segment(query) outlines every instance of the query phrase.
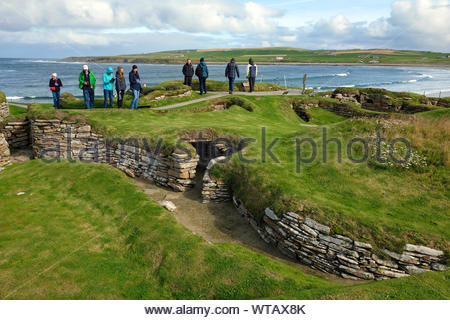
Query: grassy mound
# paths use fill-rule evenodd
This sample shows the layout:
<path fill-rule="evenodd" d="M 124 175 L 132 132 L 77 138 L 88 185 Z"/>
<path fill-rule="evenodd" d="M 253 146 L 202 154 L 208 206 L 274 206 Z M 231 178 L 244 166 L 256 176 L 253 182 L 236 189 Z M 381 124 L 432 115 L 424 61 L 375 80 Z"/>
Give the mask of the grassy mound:
<path fill-rule="evenodd" d="M 372 299 L 445 299 L 449 294 L 448 278 L 450 273 L 430 273 L 403 279 L 349 286 L 333 283 L 308 274 L 287 264 L 271 259 L 236 244 L 209 244 L 177 223 L 171 214 L 149 199 L 122 173 L 104 165 L 62 162 L 50 164 L 38 161 L 10 166 L 0 174 L 0 216 L 2 228 L 0 235 L 0 298 L 5 299 L 276 299 L 317 299 L 321 298 Z"/>
<path fill-rule="evenodd" d="M 436 110 L 446 105 L 445 97 L 444 99 L 429 98 L 423 95 L 407 92 L 395 92 L 380 88 L 352 88 L 343 87 L 335 89 L 334 94 L 340 94 L 350 96 L 354 96 L 365 95 L 366 97 L 379 99 L 381 98 L 386 100 L 386 103 L 390 105 L 399 112 L 409 114 Z"/>
<path fill-rule="evenodd" d="M 223 92 L 228 92 L 229 88 L 228 86 L 228 82 L 224 81 L 209 80 L 209 78 L 206 82 L 207 88 L 208 91 Z M 280 91 L 285 89 L 278 85 L 269 83 L 255 83 L 255 91 Z M 245 81 L 236 81 L 234 87 L 236 92 L 248 92 L 250 88 L 242 86 Z M 199 83 L 198 79 L 194 79 L 191 87 L 195 90 L 199 90 Z"/>

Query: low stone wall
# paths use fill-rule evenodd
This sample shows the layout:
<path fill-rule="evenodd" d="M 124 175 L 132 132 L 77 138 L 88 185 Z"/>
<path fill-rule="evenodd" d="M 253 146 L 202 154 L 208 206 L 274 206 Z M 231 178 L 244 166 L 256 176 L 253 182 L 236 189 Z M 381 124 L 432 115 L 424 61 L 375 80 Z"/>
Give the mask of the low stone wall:
<path fill-rule="evenodd" d="M 400 102 L 395 103 L 391 96 L 389 96 L 389 92 L 381 89 L 376 92 L 368 93 L 357 90 L 346 92 L 340 92 L 338 88 L 330 97 L 338 100 L 343 103 L 349 102 L 353 102 L 365 109 L 380 112 L 390 112 L 407 113 L 409 114 L 431 110 L 427 105 L 431 106 L 432 102 L 428 100 L 426 101 L 422 101 L 422 105 L 412 104 L 410 102 L 411 98 L 406 97 Z"/>
<path fill-rule="evenodd" d="M 211 160 L 208 165 L 204 174 L 202 182 L 203 182 L 201 194 L 203 199 L 203 203 L 207 203 L 211 201 L 216 202 L 220 202 L 227 201 L 231 199 L 229 187 L 224 181 L 220 179 L 216 179 L 210 176 L 210 171 L 213 166 L 217 163 L 226 159 L 225 155 Z"/>
<path fill-rule="evenodd" d="M 10 113 L 9 106 L 7 102 L 1 102 L 0 105 L 0 121 L 1 121 L 7 117 L 8 117 Z"/>
<path fill-rule="evenodd" d="M 10 164 L 10 152 L 8 143 L 5 138 L 3 134 L 3 133 L 0 132 L 0 168 L 1 168 L 9 164 Z"/>
<path fill-rule="evenodd" d="M 30 123 L 28 119 L 23 121 L 10 121 L 4 124 L 1 129 L 8 143 L 11 148 L 22 148 L 30 145 Z"/>
<path fill-rule="evenodd" d="M 194 186 L 194 179 L 199 159 L 197 155 L 191 159 L 188 154 L 181 152 L 176 152 L 168 156 L 161 154 L 156 155 L 140 147 L 124 143 L 113 144 L 114 141 L 108 141 L 102 136 L 95 133 L 89 124 L 68 120 L 38 120 L 31 120 L 31 133 L 33 150 L 36 158 L 59 158 L 106 163 L 116 167 L 132 177 L 143 177 L 165 187 L 169 187 L 177 191 L 184 191 Z"/>
<path fill-rule="evenodd" d="M 426 247 L 407 244 L 401 254 L 385 250 L 386 255 L 391 256 L 391 260 L 383 260 L 375 255 L 370 244 L 353 240 L 343 235 L 332 234 L 329 227 L 321 224 L 312 219 L 290 212 L 286 213 L 280 218 L 270 209 L 266 208 L 262 224 L 258 224 L 254 217 L 237 198 L 233 197 L 233 201 L 237 209 L 248 221 L 264 241 L 277 247 L 282 252 L 288 256 L 294 258 L 315 269 L 328 273 L 335 274 L 344 278 L 356 280 L 381 280 L 393 278 L 398 278 L 431 270 L 442 271 L 447 267 L 443 264 L 444 252 Z"/>

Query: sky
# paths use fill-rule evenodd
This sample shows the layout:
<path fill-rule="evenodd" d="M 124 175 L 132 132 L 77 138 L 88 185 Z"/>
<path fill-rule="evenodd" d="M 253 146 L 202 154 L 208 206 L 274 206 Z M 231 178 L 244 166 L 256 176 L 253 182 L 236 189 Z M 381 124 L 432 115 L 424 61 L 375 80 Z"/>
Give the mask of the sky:
<path fill-rule="evenodd" d="M 61 58 L 69 56 L 112 55 L 182 49 L 227 48 L 285 46 L 309 49 L 324 49 L 383 48 L 450 52 L 450 0 L 239 0 L 56 0 L 0 0 L 0 57 L 43 58 Z"/>

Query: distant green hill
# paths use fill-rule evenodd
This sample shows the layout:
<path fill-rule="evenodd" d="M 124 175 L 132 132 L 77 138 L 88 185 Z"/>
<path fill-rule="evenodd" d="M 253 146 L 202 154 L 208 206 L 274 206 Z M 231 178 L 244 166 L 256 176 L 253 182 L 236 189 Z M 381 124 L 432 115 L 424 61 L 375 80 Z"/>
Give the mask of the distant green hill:
<path fill-rule="evenodd" d="M 358 49 L 346 50 L 310 50 L 285 47 L 274 47 L 272 48 L 223 49 L 207 49 L 167 51 L 143 54 L 111 56 L 79 57 L 70 57 L 62 60 L 65 61 L 80 61 L 104 63 L 144 63 L 169 64 L 182 63 L 189 57 L 195 62 L 204 57 L 210 62 L 224 63 L 233 57 L 239 62 L 246 62 L 251 56 L 257 63 L 266 63 L 270 64 L 279 63 L 304 63 L 308 64 L 312 63 L 335 64 L 365 64 L 374 65 L 381 64 L 394 65 L 399 64 L 403 65 L 407 64 L 420 65 L 441 65 L 450 66 L 450 53 L 425 52 L 421 51 L 405 51 L 385 49 L 378 49 L 362 50 Z"/>

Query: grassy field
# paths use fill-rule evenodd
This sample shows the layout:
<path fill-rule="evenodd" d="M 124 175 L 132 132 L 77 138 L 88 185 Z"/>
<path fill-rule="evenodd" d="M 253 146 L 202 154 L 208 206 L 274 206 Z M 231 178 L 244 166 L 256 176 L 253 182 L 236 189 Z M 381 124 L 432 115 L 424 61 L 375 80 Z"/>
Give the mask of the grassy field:
<path fill-rule="evenodd" d="M 106 165 L 62 162 L 50 164 L 35 160 L 26 163 L 13 165 L 0 172 L 0 299 L 338 299 L 448 299 L 450 295 L 449 272 L 423 274 L 402 279 L 352 285 L 337 284 L 306 273 L 282 262 L 276 261 L 238 245 L 230 244 L 210 244 L 178 224 L 173 216 L 151 200 L 121 172 Z"/>
<path fill-rule="evenodd" d="M 435 64 L 450 66 L 449 53 L 426 52 L 420 51 L 382 50 L 339 50 L 335 51 L 331 50 L 308 50 L 286 47 L 278 47 L 280 48 L 230 49 L 194 50 L 183 50 L 159 52 L 152 53 L 114 56 L 82 57 L 72 57 L 63 60 L 68 61 L 77 61 L 119 63 L 181 63 L 189 57 L 194 61 L 198 61 L 201 57 L 205 57 L 208 62 L 226 63 L 233 57 L 239 62 L 247 62 L 251 56 L 257 63 L 312 63 L 335 64 Z"/>
<path fill-rule="evenodd" d="M 178 138 L 187 134 L 194 135 L 202 130 L 215 137 L 252 138 L 256 140 L 246 149 L 245 157 L 257 160 L 251 164 L 243 164 L 239 160 L 221 168 L 222 173 L 231 184 L 233 189 L 256 214 L 261 213 L 265 207 L 271 207 L 280 213 L 287 210 L 296 211 L 306 199 L 316 219 L 332 227 L 333 231 L 375 244 L 377 248 L 388 248 L 399 252 L 406 243 L 424 244 L 450 252 L 450 231 L 449 155 L 450 127 L 448 117 L 436 117 L 432 119 L 403 115 L 384 120 L 348 119 L 321 108 L 313 108 L 309 110 L 311 121 L 307 123 L 298 117 L 291 107 L 292 97 L 238 97 L 234 96 L 229 109 L 212 113 L 210 108 L 215 102 L 204 102 L 161 113 L 148 109 L 132 112 L 125 110 L 94 110 L 90 111 L 70 110 L 66 112 L 85 116 L 99 131 L 111 137 L 164 138 L 167 145 L 173 146 Z M 414 153 L 427 158 L 428 166 L 405 169 L 384 165 L 370 159 L 359 164 L 351 162 L 347 150 L 348 142 L 355 137 L 371 138 L 376 130 L 380 130 L 384 136 L 390 139 L 401 136 L 412 142 Z M 317 159 L 309 163 L 301 163 L 300 174 L 296 172 L 296 139 L 310 138 L 317 144 Z M 267 147 L 275 137 L 279 139 L 272 150 L 279 162 L 274 161 L 266 154 L 265 162 L 262 154 L 262 126 L 266 131 Z M 329 143 L 323 152 L 323 129 L 327 129 L 327 139 L 336 138 L 342 141 L 342 161 L 338 161 L 336 143 Z M 44 106 L 32 106 L 32 113 L 52 117 L 55 113 Z M 305 159 L 309 157 L 311 150 L 310 144 L 305 143 L 299 156 Z M 361 146 L 353 146 L 352 157 L 361 157 Z M 322 164 L 325 152 L 329 160 Z"/>

